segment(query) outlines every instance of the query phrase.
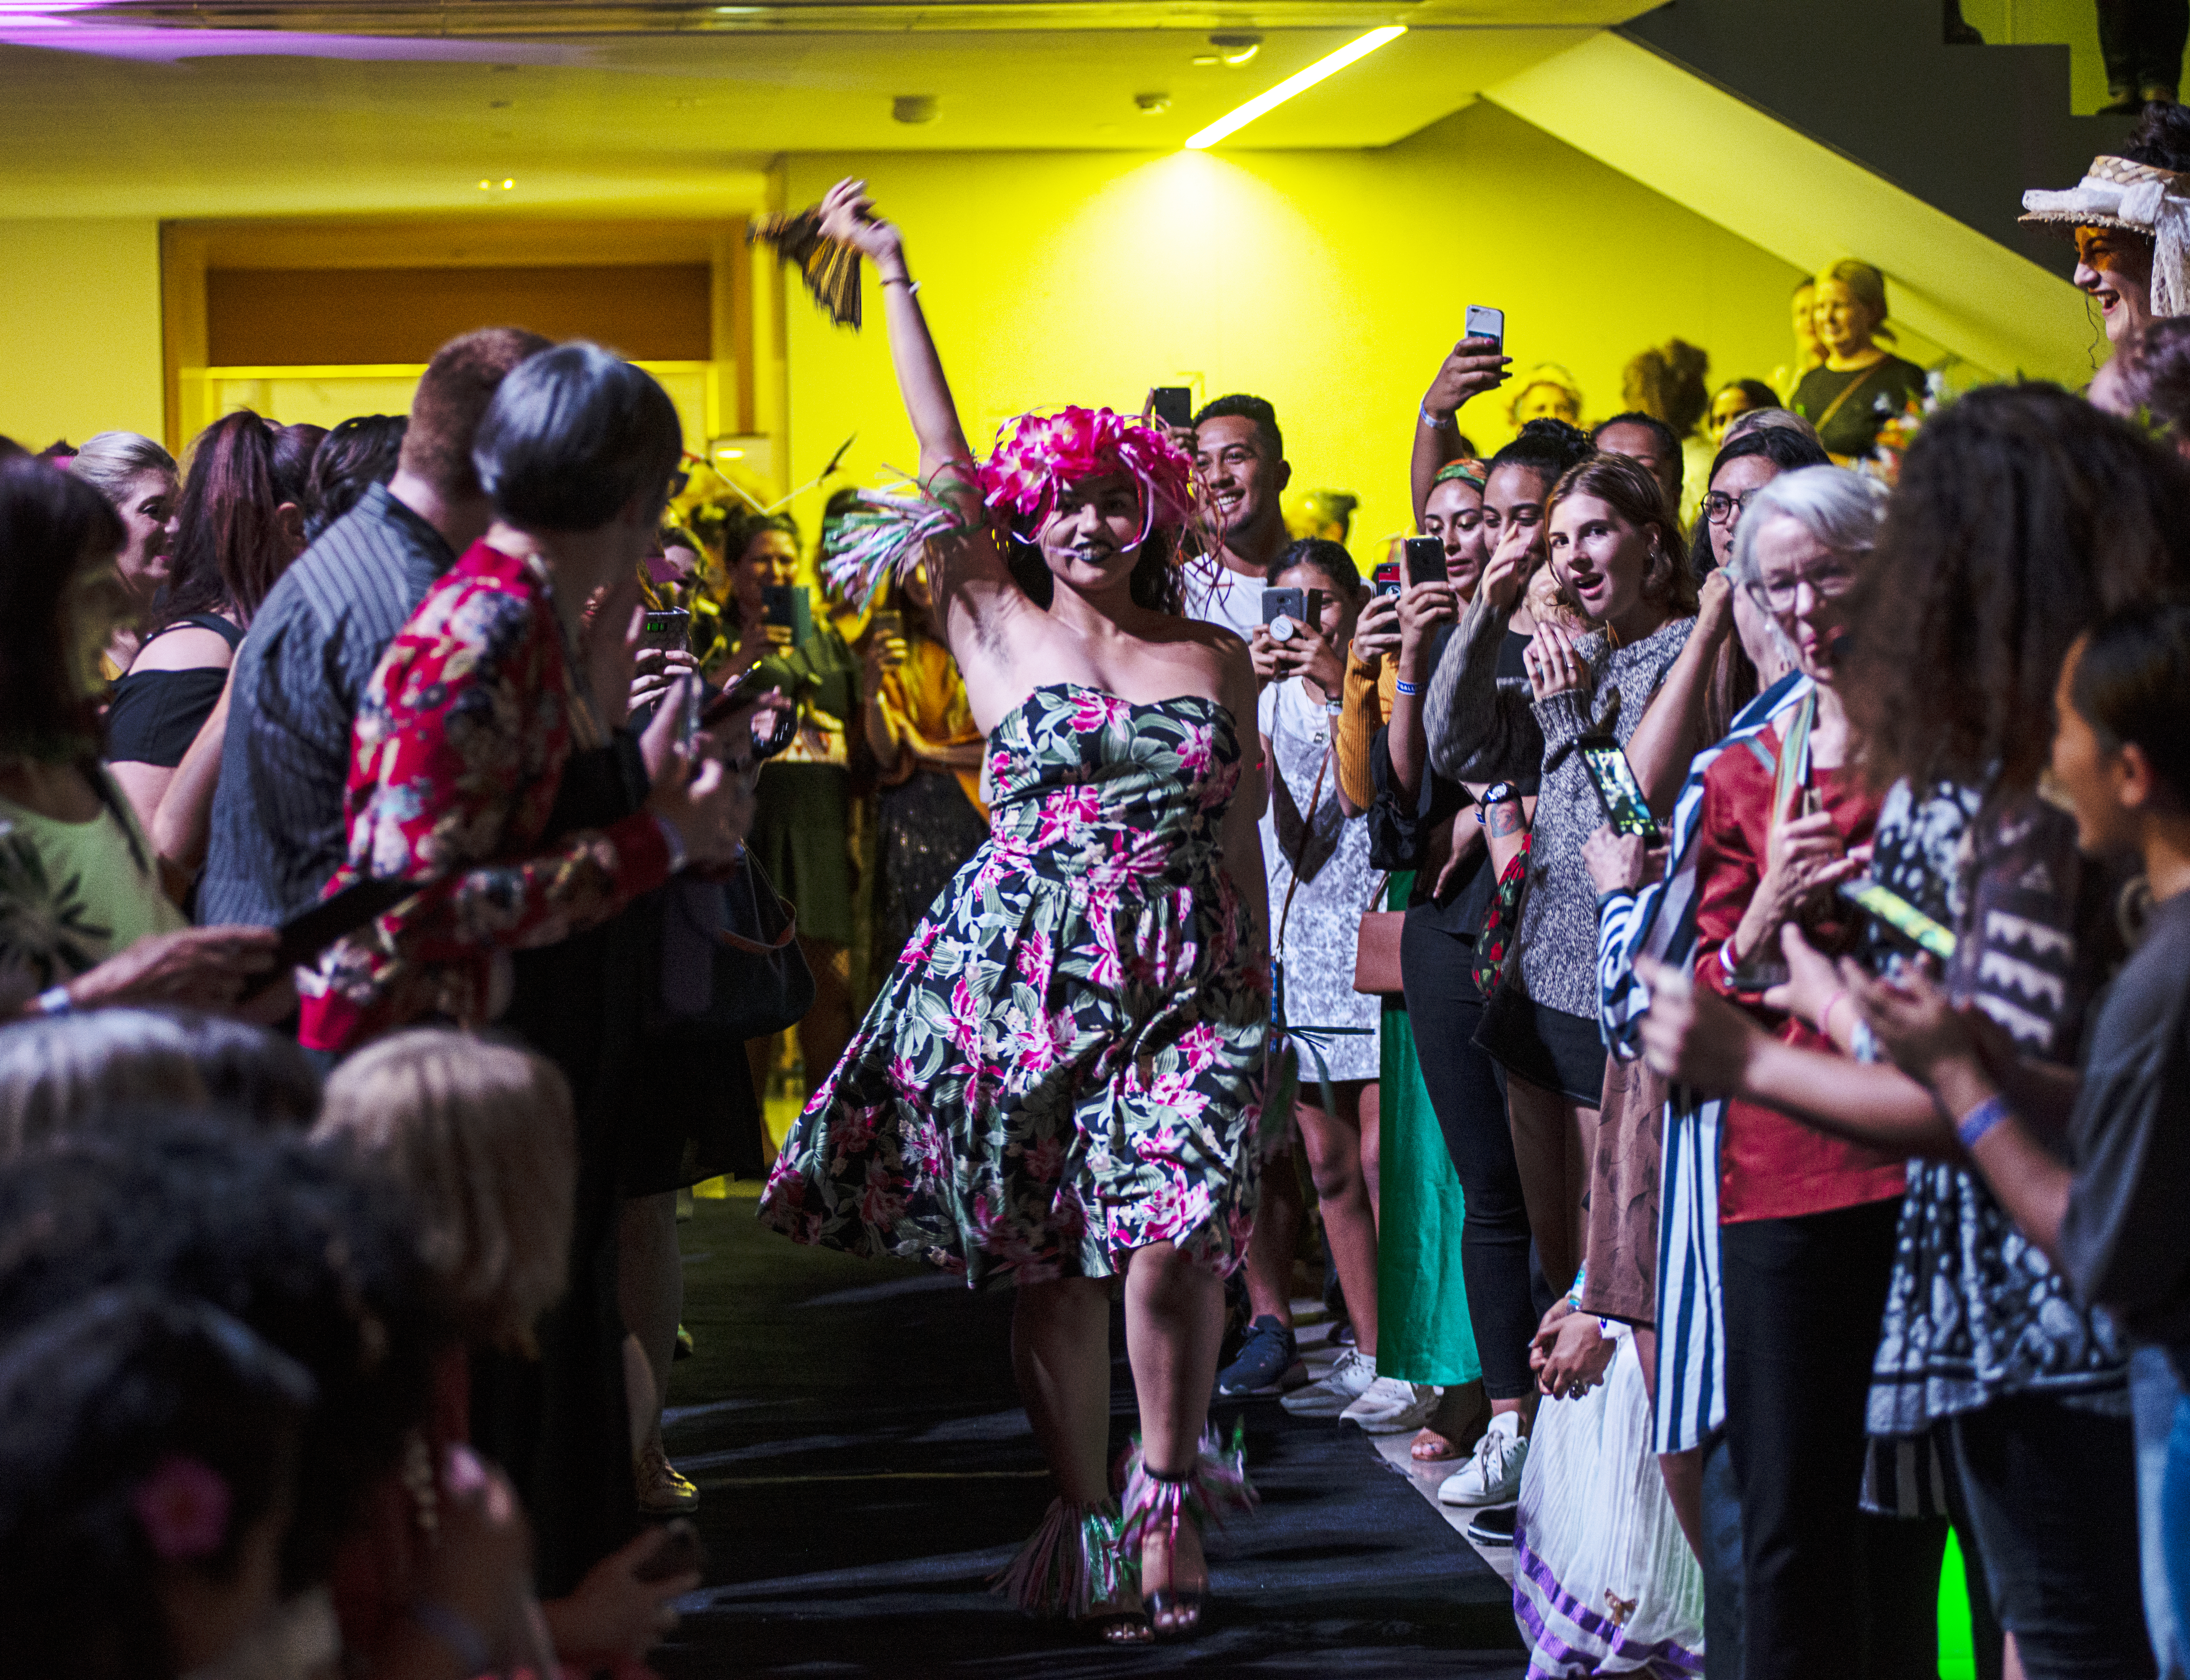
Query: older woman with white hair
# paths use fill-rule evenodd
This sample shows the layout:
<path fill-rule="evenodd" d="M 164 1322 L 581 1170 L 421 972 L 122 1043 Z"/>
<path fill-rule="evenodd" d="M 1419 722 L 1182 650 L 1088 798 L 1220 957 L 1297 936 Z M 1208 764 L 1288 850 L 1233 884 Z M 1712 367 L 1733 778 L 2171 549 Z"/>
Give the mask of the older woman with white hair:
<path fill-rule="evenodd" d="M 1716 1172 L 1699 1173 L 1694 1189 L 1716 1199 L 1717 1292 L 1722 1303 L 1723 1396 L 1704 1399 L 1704 1427 L 1721 1404 L 1740 1493 L 1747 1660 L 1753 1671 L 1793 1673 L 1852 1646 L 1845 1606 L 1867 1603 L 1871 1649 L 1917 1649 L 1937 1603 L 1937 1526 L 1865 1517 L 1853 1498 L 1865 1465 L 1865 1397 L 1892 1268 L 1906 1153 L 1811 1130 L 1733 1078 L 1696 1083 L 1733 1093 L 1721 1110 Z M 1849 728 L 1836 684 L 1846 648 L 1843 600 L 1879 536 L 1881 490 L 1842 468 L 1811 468 L 1783 474 L 1756 493 L 1740 524 L 1729 566 L 1734 579 L 1789 639 L 1801 678 L 1765 722 L 1716 752 L 1683 795 L 1676 821 L 1676 862 L 1658 917 L 1694 918 L 1693 978 L 1639 961 L 1656 1009 L 1694 996 L 1695 1012 L 1732 1022 L 1742 1049 L 1831 1050 L 1832 1041 L 1808 1021 L 1780 1011 L 1783 929 L 1799 927 L 1814 949 L 1851 951 L 1861 929 L 1833 889 L 1861 872 L 1880 804 L 1851 763 Z M 1660 1375 L 1677 1366 L 1677 1345 L 1706 1346 L 1697 1328 L 1661 1323 Z M 1694 1395 L 1660 1393 L 1659 1414 L 1697 1410 Z M 1637 945 L 1678 962 L 1672 941 Z M 1707 1280 L 1714 1257 L 1706 1252 L 1688 1259 Z M 1847 1063 L 1851 1076 L 1891 1075 Z"/>
<path fill-rule="evenodd" d="M 109 429 L 89 438 L 69 463 L 68 470 L 99 491 L 121 518 L 127 536 L 115 564 L 117 574 L 134 610 L 105 652 L 109 681 L 127 670 L 138 644 L 138 624 L 167 579 L 170 552 L 178 525 L 179 468 L 170 451 L 153 440 L 132 432 Z"/>

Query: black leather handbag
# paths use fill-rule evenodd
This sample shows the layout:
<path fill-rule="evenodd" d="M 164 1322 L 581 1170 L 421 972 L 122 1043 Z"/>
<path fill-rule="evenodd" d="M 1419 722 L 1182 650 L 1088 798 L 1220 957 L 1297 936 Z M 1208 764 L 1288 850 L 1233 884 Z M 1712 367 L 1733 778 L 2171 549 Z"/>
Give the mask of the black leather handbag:
<path fill-rule="evenodd" d="M 661 893 L 662 958 L 658 998 L 655 1000 L 655 1031 L 664 1037 L 740 1041 L 768 1037 L 796 1024 L 813 1005 L 816 985 L 797 943 L 795 909 L 777 894 L 755 858 L 748 852 L 735 873 L 722 883 L 684 878 L 672 881 Z"/>

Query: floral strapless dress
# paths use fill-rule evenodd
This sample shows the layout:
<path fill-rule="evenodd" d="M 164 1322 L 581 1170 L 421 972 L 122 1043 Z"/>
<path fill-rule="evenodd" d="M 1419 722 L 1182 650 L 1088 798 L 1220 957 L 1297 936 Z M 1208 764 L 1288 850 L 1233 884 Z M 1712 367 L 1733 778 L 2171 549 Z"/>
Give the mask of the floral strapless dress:
<path fill-rule="evenodd" d="M 1113 1275 L 1126 1251 L 1167 1240 L 1224 1274 L 1244 1258 L 1255 1202 L 1263 1050 L 1269 1016 L 1268 967 L 1252 959 L 1251 920 L 1221 863 L 1218 837 L 1241 769 L 1234 721 L 1221 705 L 1192 695 L 1141 706 L 1080 684 L 1037 688 L 990 736 L 993 831 L 922 921 L 854 1040 L 786 1140 L 761 1200 L 760 1217 L 796 1240 L 871 1257 L 920 1257 L 979 1282 L 993 1269 L 1033 1279 Z"/>

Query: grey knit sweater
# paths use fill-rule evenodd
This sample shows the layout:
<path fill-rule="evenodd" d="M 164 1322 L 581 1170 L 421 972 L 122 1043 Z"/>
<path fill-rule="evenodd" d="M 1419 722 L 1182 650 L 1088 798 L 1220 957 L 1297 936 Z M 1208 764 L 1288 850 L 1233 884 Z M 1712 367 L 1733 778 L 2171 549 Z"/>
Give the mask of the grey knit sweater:
<path fill-rule="evenodd" d="M 1597 1008 L 1597 894 L 1580 855 L 1583 844 L 1607 818 L 1574 743 L 1586 733 L 1611 733 L 1624 748 L 1694 627 L 1693 617 L 1676 619 L 1640 642 L 1610 650 L 1601 632 L 1577 638 L 1576 649 L 1589 667 L 1586 687 L 1534 702 L 1526 681 L 1498 681 L 1495 668 L 1510 614 L 1496 611 L 1478 594 L 1450 639 L 1432 678 L 1425 708 L 1431 762 L 1449 780 L 1472 782 L 1540 780 L 1531 844 L 1531 878 L 1521 921 L 1519 977 L 1525 994 L 1540 1005 L 1594 1019 Z"/>

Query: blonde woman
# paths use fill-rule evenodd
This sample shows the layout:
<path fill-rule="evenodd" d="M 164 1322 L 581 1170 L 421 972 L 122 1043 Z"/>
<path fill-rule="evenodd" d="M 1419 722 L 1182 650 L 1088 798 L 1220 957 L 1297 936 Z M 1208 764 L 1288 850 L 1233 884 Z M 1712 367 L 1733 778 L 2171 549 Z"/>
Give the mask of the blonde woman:
<path fill-rule="evenodd" d="M 451 1442 L 470 1437 L 473 1382 L 492 1388 L 537 1356 L 549 1311 L 565 1291 L 576 1190 L 576 1146 L 570 1091 L 557 1068 L 536 1053 L 445 1029 L 416 1029 L 385 1037 L 343 1063 L 329 1080 L 315 1139 L 338 1148 L 396 1185 L 408 1204 L 423 1259 L 438 1280 L 464 1342 L 437 1366 L 434 1427 Z M 571 1594 L 541 1606 L 556 1651 L 575 1668 L 634 1663 L 676 1620 L 669 1602 L 700 1584 L 695 1571 L 650 1583 L 637 1575 L 661 1542 L 650 1530 L 591 1567 Z M 373 1611 L 400 1611 L 403 1575 L 378 1554 L 366 1561 L 366 1586 L 381 1589 L 381 1605 L 343 1604 L 346 1629 Z M 560 1489 L 541 1489 L 500 1439 L 478 1443 L 525 1486 L 536 1532 L 553 1520 Z M 482 1434 L 492 1435 L 493 1393 L 481 1393 Z M 644 1370 L 644 1356 L 623 1363 L 633 1379 Z M 603 1397 L 565 1395 L 572 1404 Z"/>
<path fill-rule="evenodd" d="M 117 628 L 103 656 L 103 674 L 110 682 L 120 676 L 134 658 L 139 639 L 139 624 L 168 579 L 171 549 L 179 525 L 179 472 L 170 451 L 152 440 L 132 432 L 109 430 L 91 436 L 70 463 L 68 472 L 96 488 L 121 517 L 127 536 L 116 560 L 116 573 L 133 609 L 128 621 Z"/>
<path fill-rule="evenodd" d="M 1845 466 L 1869 455 L 1883 423 L 1904 411 L 1927 389 L 1925 369 L 1880 347 L 1876 338 L 1892 339 L 1882 275 L 1869 264 L 1851 258 L 1835 264 L 1817 276 L 1812 319 L 1824 361 L 1804 374 L 1789 404 L 1795 412 L 1813 423 L 1835 463 Z"/>

